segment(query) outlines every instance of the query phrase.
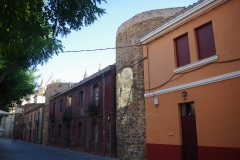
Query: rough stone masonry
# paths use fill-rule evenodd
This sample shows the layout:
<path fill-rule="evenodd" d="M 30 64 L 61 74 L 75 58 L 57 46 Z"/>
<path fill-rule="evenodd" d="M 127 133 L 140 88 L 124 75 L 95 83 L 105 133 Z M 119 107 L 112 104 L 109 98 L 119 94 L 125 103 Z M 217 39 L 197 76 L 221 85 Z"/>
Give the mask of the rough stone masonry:
<path fill-rule="evenodd" d="M 128 159 L 135 160 L 142 160 L 146 159 L 146 128 L 145 115 L 144 92 L 144 80 L 143 65 L 140 61 L 143 57 L 142 46 L 136 46 L 132 47 L 120 48 L 116 50 L 116 68 L 117 72 L 116 83 L 116 121 L 117 143 L 117 154 L 118 158 L 126 160 Z M 140 45 L 139 39 L 141 35 L 149 31 L 155 27 L 168 18 L 172 16 L 184 8 L 173 8 L 154 10 L 141 13 L 136 15 L 122 24 L 118 29 L 116 37 L 116 47 L 129 46 L 136 45 Z"/>

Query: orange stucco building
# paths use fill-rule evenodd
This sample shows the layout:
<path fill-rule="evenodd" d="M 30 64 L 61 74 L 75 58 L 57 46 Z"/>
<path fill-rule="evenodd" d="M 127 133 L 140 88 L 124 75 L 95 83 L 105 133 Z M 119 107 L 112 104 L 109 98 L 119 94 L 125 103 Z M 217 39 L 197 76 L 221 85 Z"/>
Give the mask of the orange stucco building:
<path fill-rule="evenodd" d="M 143 51 L 144 57 L 148 57 L 144 60 L 145 105 L 146 109 L 146 134 L 147 160 L 240 160 L 240 154 L 240 82 L 240 18 L 238 18 L 240 11 L 240 0 L 201 0 L 183 10 L 179 13 L 162 23 L 156 28 L 141 37 L 140 41 L 143 45 Z"/>

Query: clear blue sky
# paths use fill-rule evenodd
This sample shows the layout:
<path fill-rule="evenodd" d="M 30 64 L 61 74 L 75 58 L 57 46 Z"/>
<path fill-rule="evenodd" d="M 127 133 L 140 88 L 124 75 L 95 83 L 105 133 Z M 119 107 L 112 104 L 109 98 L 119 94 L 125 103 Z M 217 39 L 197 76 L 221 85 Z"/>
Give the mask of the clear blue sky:
<path fill-rule="evenodd" d="M 104 15 L 97 20 L 93 25 L 86 27 L 82 28 L 79 32 L 73 32 L 68 36 L 63 38 L 59 38 L 62 42 L 63 46 L 65 47 L 64 51 L 73 51 L 89 49 L 94 49 L 115 47 L 116 32 L 119 26 L 123 23 L 137 14 L 146 11 L 157 9 L 176 7 L 188 6 L 198 1 L 199 0 L 107 0 L 107 3 L 100 5 L 100 7 L 106 9 L 107 14 Z M 87 71 L 89 76 L 98 71 L 99 65 L 101 61 L 102 68 L 115 63 L 115 50 L 104 50 L 104 51 L 69 53 L 61 53 L 57 56 L 53 56 L 48 62 L 49 63 L 42 65 L 44 66 L 39 65 L 36 75 L 42 75 L 38 80 L 39 84 L 43 78 L 44 85 L 53 73 L 55 79 L 60 79 L 66 82 L 79 82 L 83 77 L 87 66 Z"/>

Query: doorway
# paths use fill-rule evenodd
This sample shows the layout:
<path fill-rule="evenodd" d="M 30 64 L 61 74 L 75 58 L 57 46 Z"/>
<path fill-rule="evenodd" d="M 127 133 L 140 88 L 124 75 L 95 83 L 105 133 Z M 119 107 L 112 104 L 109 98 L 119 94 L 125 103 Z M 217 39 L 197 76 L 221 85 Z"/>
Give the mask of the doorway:
<path fill-rule="evenodd" d="M 196 126 L 195 107 L 194 102 L 190 102 L 192 103 L 188 103 L 180 104 L 181 115 L 182 131 L 182 138 L 183 156 L 184 160 L 198 160 L 198 146 L 197 137 Z"/>
<path fill-rule="evenodd" d="M 31 135 L 32 133 L 30 128 L 29 133 L 29 142 L 31 142 Z"/>

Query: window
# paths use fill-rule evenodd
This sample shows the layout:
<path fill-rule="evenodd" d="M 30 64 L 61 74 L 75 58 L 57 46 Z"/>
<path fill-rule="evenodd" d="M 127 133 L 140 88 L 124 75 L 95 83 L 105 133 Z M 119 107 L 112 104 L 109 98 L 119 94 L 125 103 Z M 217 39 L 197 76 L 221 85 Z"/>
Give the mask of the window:
<path fill-rule="evenodd" d="M 214 38 L 213 32 L 212 23 L 208 23 L 196 29 L 195 30 L 197 38 L 198 51 L 199 57 L 200 60 L 217 54 L 216 53 Z"/>
<path fill-rule="evenodd" d="M 97 124 L 98 123 L 94 122 L 92 124 L 92 140 L 93 142 L 97 142 Z"/>
<path fill-rule="evenodd" d="M 79 106 L 82 107 L 83 107 L 83 91 L 79 92 Z"/>
<path fill-rule="evenodd" d="M 69 139 L 70 135 L 71 127 L 69 123 L 67 126 L 67 136 Z"/>
<path fill-rule="evenodd" d="M 177 61 L 177 67 L 179 67 L 190 63 L 190 53 L 189 48 L 188 35 L 186 34 L 184 35 L 183 35 L 179 37 L 174 40 L 175 42 L 176 55 Z"/>
<path fill-rule="evenodd" d="M 60 112 L 62 112 L 63 106 L 63 100 L 60 100 Z"/>
<path fill-rule="evenodd" d="M 71 107 L 72 105 L 72 96 L 68 96 L 68 107 Z"/>
<path fill-rule="evenodd" d="M 78 123 L 78 140 L 81 140 L 82 138 L 82 123 Z"/>
<path fill-rule="evenodd" d="M 55 114 L 55 103 L 53 103 L 53 114 Z"/>
<path fill-rule="evenodd" d="M 61 137 L 61 127 L 62 129 L 61 125 L 59 125 L 58 136 L 60 139 Z"/>
<path fill-rule="evenodd" d="M 54 126 L 52 126 L 52 135 L 50 136 L 54 137 Z"/>
<path fill-rule="evenodd" d="M 96 106 L 98 106 L 99 95 L 98 94 L 98 85 L 94 85 L 96 86 L 93 86 L 93 100 Z"/>

